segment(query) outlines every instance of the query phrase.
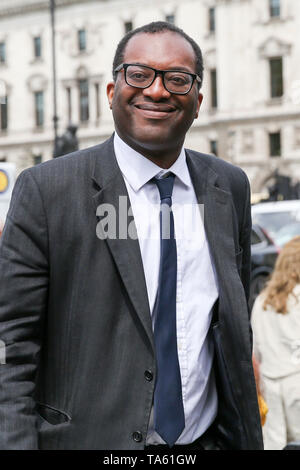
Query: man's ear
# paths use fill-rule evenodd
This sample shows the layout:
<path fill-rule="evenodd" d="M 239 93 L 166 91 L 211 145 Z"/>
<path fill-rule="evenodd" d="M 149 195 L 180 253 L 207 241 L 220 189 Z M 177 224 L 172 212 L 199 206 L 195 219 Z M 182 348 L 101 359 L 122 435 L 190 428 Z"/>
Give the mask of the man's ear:
<path fill-rule="evenodd" d="M 110 109 L 112 109 L 112 103 L 114 94 L 115 82 L 109 82 L 107 85 L 107 95 Z"/>
<path fill-rule="evenodd" d="M 199 92 L 197 102 L 197 111 L 196 109 L 195 119 L 197 119 L 199 114 L 200 107 L 203 100 L 203 96 L 202 93 Z"/>

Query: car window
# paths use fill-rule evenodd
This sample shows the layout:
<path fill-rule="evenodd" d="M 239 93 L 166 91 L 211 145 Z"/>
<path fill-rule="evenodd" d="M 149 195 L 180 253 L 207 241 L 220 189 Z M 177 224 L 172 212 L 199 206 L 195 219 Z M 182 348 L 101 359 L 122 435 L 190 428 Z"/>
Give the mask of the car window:
<path fill-rule="evenodd" d="M 300 235 L 300 222 L 294 222 L 294 223 L 284 226 L 274 235 L 274 239 L 276 244 L 281 247 L 286 243 L 292 238 L 295 236 Z"/>
<path fill-rule="evenodd" d="M 252 228 L 251 235 L 251 245 L 254 245 L 262 242 L 263 241 L 259 236 L 257 232 L 253 229 Z"/>
<path fill-rule="evenodd" d="M 300 211 L 282 211 L 280 212 L 276 212 L 254 213 L 252 217 L 253 218 L 253 222 L 258 224 L 268 231 L 268 233 L 273 239 L 279 231 L 284 227 L 288 225 L 291 225 L 295 223 L 300 221 Z"/>

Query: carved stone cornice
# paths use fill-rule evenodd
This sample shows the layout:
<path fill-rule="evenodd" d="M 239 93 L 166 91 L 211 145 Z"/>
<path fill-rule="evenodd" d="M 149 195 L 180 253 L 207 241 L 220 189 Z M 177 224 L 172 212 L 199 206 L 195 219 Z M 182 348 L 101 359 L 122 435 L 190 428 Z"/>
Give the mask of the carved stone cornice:
<path fill-rule="evenodd" d="M 240 4 L 243 3 L 247 3 L 248 1 L 248 3 L 252 0 L 215 0 L 216 4 L 217 5 L 228 4 L 237 3 L 235 4 L 240 3 Z"/>
<path fill-rule="evenodd" d="M 33 74 L 27 79 L 27 83 L 28 89 L 32 92 L 42 91 L 46 89 L 47 87 L 48 80 L 47 79 L 44 75 L 40 74 Z"/>
<path fill-rule="evenodd" d="M 261 45 L 259 49 L 259 53 L 262 58 L 269 58 L 279 56 L 284 56 L 290 53 L 292 45 L 281 40 L 275 37 L 270 37 Z"/>
<path fill-rule="evenodd" d="M 27 0 L 26 2 L 23 0 L 2 0 L 0 6 L 0 20 L 3 18 L 18 15 L 23 15 L 29 13 L 46 10 L 50 10 L 50 0 Z M 89 3 L 94 0 L 56 0 L 56 8 L 73 5 L 81 3 Z M 108 0 L 99 0 L 104 3 Z"/>

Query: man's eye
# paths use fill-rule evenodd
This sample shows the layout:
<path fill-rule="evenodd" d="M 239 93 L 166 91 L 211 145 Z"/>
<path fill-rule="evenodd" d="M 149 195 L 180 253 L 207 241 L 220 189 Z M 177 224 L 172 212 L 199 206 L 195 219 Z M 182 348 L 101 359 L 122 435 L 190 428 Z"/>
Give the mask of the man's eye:
<path fill-rule="evenodd" d="M 139 78 L 137 79 L 141 78 L 144 78 L 145 76 L 141 73 L 136 73 L 132 75 L 134 78 Z"/>
<path fill-rule="evenodd" d="M 139 80 L 137 81 L 146 80 L 148 77 L 146 75 L 141 72 L 133 72 L 129 74 L 129 78 L 133 80 Z"/>
<path fill-rule="evenodd" d="M 186 76 L 178 75 L 168 76 L 168 81 L 172 82 L 173 83 L 179 85 L 186 85 L 189 81 L 187 77 Z"/>

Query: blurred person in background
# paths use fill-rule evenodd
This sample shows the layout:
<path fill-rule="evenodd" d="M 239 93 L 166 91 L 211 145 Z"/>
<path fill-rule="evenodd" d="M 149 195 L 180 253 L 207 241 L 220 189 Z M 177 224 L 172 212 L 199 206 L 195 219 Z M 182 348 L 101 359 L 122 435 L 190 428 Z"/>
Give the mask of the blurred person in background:
<path fill-rule="evenodd" d="M 257 298 L 253 307 L 252 316 L 252 323 L 254 342 L 254 356 L 259 365 L 260 375 L 260 389 L 269 409 L 263 429 L 264 442 L 265 450 L 282 450 L 288 442 L 300 440 L 300 236 L 296 236 L 284 246 L 276 262 L 274 271 L 267 286 Z"/>

